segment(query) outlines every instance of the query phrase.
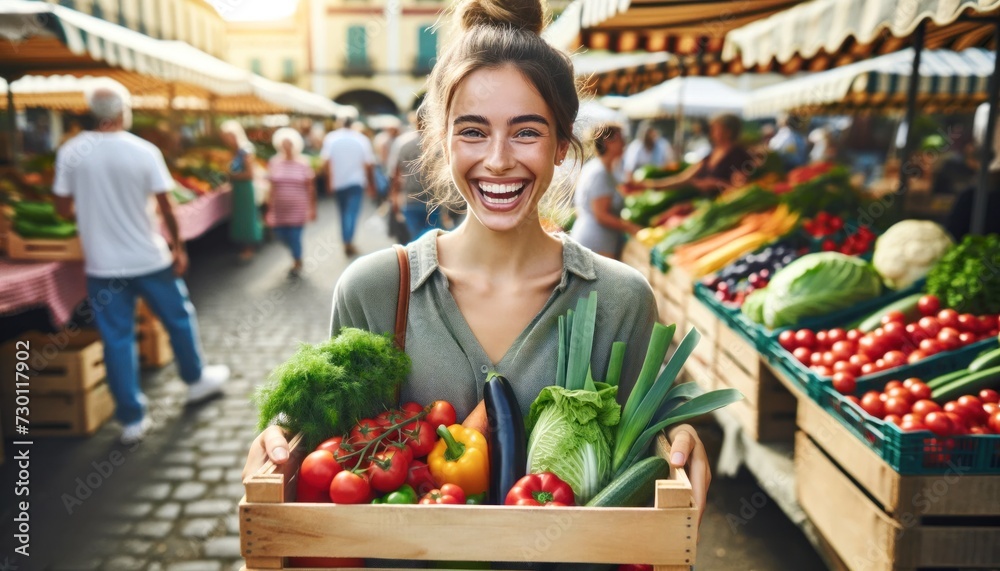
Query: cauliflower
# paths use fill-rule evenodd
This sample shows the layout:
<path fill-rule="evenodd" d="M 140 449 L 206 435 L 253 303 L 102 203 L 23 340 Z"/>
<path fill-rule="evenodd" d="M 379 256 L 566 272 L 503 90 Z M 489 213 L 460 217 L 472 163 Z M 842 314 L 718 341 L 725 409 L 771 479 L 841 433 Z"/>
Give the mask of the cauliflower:
<path fill-rule="evenodd" d="M 937 223 L 917 220 L 904 220 L 892 226 L 876 240 L 874 251 L 873 264 L 887 287 L 897 290 L 905 288 L 926 276 L 934 265 L 948 250 L 955 243 L 950 235 Z"/>

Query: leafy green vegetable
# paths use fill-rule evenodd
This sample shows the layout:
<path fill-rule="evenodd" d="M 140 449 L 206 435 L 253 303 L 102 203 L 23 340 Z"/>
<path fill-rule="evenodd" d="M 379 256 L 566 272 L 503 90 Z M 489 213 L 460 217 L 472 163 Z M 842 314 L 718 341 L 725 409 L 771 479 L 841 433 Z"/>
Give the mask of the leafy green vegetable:
<path fill-rule="evenodd" d="M 527 427 L 530 432 L 528 443 L 528 473 L 552 471 L 572 487 L 578 503 L 584 503 L 602 489 L 610 480 L 612 459 L 611 448 L 615 428 L 620 418 L 620 408 L 616 401 L 617 387 L 596 383 L 597 391 L 565 389 L 557 386 L 550 386 L 543 389 L 530 408 Z"/>
<path fill-rule="evenodd" d="M 1000 313 L 1000 235 L 992 234 L 986 236 L 976 235 L 966 235 L 960 244 L 947 252 L 928 274 L 925 288 L 928 293 L 938 296 L 943 306 L 965 313 L 979 315 Z"/>
<path fill-rule="evenodd" d="M 302 344 L 292 357 L 272 371 L 269 382 L 256 390 L 253 399 L 259 410 L 259 429 L 263 429 L 274 420 L 291 431 L 302 432 L 307 448 L 311 449 L 333 434 L 346 433 L 358 419 L 375 415 L 395 400 L 397 392 L 409 371 L 410 358 L 395 346 L 391 334 L 380 335 L 353 328 L 344 328 L 339 335 L 317 345 Z"/>
<path fill-rule="evenodd" d="M 762 317 L 764 326 L 771 328 L 793 325 L 804 318 L 822 315 L 843 309 L 878 296 L 882 290 L 881 278 L 870 264 L 859 258 L 834 252 L 823 252 L 804 255 L 776 273 L 764 290 L 762 315 L 758 315 L 756 299 L 749 309 L 744 311 L 748 318 Z"/>
<path fill-rule="evenodd" d="M 653 218 L 679 203 L 698 196 L 701 192 L 693 187 L 684 187 L 674 190 L 661 191 L 655 190 L 648 190 L 638 194 L 626 196 L 624 200 L 624 207 L 621 214 L 622 218 L 643 226 L 649 226 Z"/>

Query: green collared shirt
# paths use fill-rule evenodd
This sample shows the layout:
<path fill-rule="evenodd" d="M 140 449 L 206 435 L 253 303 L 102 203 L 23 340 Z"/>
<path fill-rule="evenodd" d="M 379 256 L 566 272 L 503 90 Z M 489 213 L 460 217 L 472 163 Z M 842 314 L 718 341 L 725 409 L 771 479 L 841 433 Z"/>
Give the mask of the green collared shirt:
<path fill-rule="evenodd" d="M 412 370 L 402 391 L 402 400 L 428 403 L 441 398 L 453 402 L 460 418 L 464 418 L 483 397 L 483 385 L 491 369 L 510 380 L 520 406 L 525 415 L 542 388 L 555 382 L 558 345 L 558 317 L 574 307 L 579 299 L 597 291 L 598 311 L 591 365 L 595 378 L 603 380 L 614 341 L 628 343 L 618 399 L 623 403 L 640 371 L 656 315 L 656 304 L 649 283 L 639 272 L 617 261 L 598 256 L 563 234 L 563 268 L 561 280 L 540 312 L 521 333 L 500 361 L 493 364 L 475 337 L 450 292 L 447 276 L 439 270 L 437 251 L 438 232 L 429 232 L 407 247 L 411 274 L 406 350 L 412 361 Z M 331 330 L 334 334 L 343 327 L 354 327 L 376 332 L 394 332 L 400 273 L 395 252 L 389 248 L 360 258 L 348 267 L 335 287 Z"/>

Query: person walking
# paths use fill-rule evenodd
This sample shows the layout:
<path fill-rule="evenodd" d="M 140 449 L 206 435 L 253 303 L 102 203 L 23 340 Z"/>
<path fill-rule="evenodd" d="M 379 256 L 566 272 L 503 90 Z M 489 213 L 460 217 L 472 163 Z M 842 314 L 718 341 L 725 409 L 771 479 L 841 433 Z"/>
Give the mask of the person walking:
<path fill-rule="evenodd" d="M 620 213 L 624 203 L 622 195 L 617 190 L 618 182 L 615 176 L 615 166 L 622 156 L 625 143 L 621 126 L 614 124 L 596 125 L 590 137 L 597 155 L 583 165 L 574 196 L 576 219 L 570 235 L 581 244 L 596 253 L 616 260 L 620 255 L 626 233 L 633 235 L 643 227 L 621 218 Z"/>
<path fill-rule="evenodd" d="M 420 165 L 423 124 L 418 112 L 416 120 L 416 128 L 398 137 L 390 155 L 389 164 L 391 171 L 390 199 L 396 210 L 401 213 L 405 221 L 410 240 L 415 240 L 432 229 L 441 228 L 440 208 L 428 208 L 427 202 L 426 181 L 421 171 Z"/>
<path fill-rule="evenodd" d="M 627 146 L 623 158 L 623 167 L 624 175 L 627 180 L 632 180 L 636 169 L 648 166 L 660 169 L 664 168 L 667 164 L 675 161 L 675 157 L 669 141 L 655 128 L 649 120 L 643 120 L 637 129 L 636 138 Z"/>
<path fill-rule="evenodd" d="M 142 297 L 167 329 L 181 379 L 188 384 L 187 402 L 194 403 L 221 392 L 230 372 L 226 365 L 204 366 L 195 312 L 182 276 L 187 271 L 188 259 L 169 196 L 174 182 L 157 147 L 125 131 L 131 124 L 130 96 L 123 86 L 113 84 L 94 89 L 87 94 L 88 105 L 98 124 L 95 130 L 83 131 L 58 150 L 53 188 L 57 211 L 64 219 L 76 219 L 84 252 L 88 295 L 102 340 L 108 384 L 116 403 L 116 417 L 123 426 L 120 439 L 125 445 L 140 441 L 152 427 L 145 398 L 140 389 L 135 327 L 136 298 Z M 159 232 L 153 211 L 154 201 L 169 233 L 169 244 Z"/>
<path fill-rule="evenodd" d="M 267 218 L 276 235 L 291 251 L 293 258 L 293 265 L 289 272 L 289 277 L 299 277 L 303 266 L 302 235 L 306 222 L 316 219 L 316 195 L 313 191 L 314 172 L 303 154 L 304 140 L 296 130 L 289 128 L 280 128 L 273 134 L 272 143 L 278 153 L 270 160 L 268 168 L 268 177 L 271 183 L 270 193 L 267 200 Z"/>
<path fill-rule="evenodd" d="M 375 159 L 372 144 L 367 137 L 351 128 L 354 119 L 347 117 L 342 122 L 340 127 L 327 135 L 324 140 L 320 157 L 324 160 L 324 171 L 328 173 L 330 184 L 330 189 L 334 194 L 340 211 L 342 235 L 345 255 L 351 257 L 357 254 L 357 250 L 353 243 L 357 222 L 362 206 L 362 198 L 366 188 L 369 195 L 372 199 L 376 198 L 374 167 Z"/>
<path fill-rule="evenodd" d="M 781 114 L 777 119 L 778 130 L 768 142 L 768 148 L 778 154 L 786 170 L 790 170 L 807 164 L 809 157 L 807 149 L 807 141 L 797 129 L 802 122 L 800 118 L 787 114 Z"/>
<path fill-rule="evenodd" d="M 228 169 L 232 188 L 232 213 L 230 221 L 230 239 L 241 246 L 239 259 L 245 262 L 251 260 L 263 237 L 263 228 L 257 208 L 254 181 L 254 150 L 242 126 L 236 120 L 230 120 L 223 123 L 220 127 L 221 136 L 226 146 L 235 153 Z"/>

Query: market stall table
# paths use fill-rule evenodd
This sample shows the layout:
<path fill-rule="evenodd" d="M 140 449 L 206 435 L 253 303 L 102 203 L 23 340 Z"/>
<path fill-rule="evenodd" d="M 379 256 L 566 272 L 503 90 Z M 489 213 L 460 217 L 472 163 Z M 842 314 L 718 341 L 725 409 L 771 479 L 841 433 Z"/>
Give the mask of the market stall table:
<path fill-rule="evenodd" d="M 51 323 L 59 329 L 69 321 L 76 305 L 86 297 L 86 286 L 82 262 L 17 262 L 4 258 L 0 258 L 0 316 L 12 315 L 31 308 L 44 307 L 48 310 Z"/>
<path fill-rule="evenodd" d="M 181 239 L 187 241 L 194 239 L 202 235 L 230 216 L 232 208 L 232 191 L 229 185 L 225 184 L 218 190 L 202 196 L 190 202 L 176 206 L 174 212 L 178 222 Z M 161 225 L 161 231 L 166 234 L 165 227 Z"/>

